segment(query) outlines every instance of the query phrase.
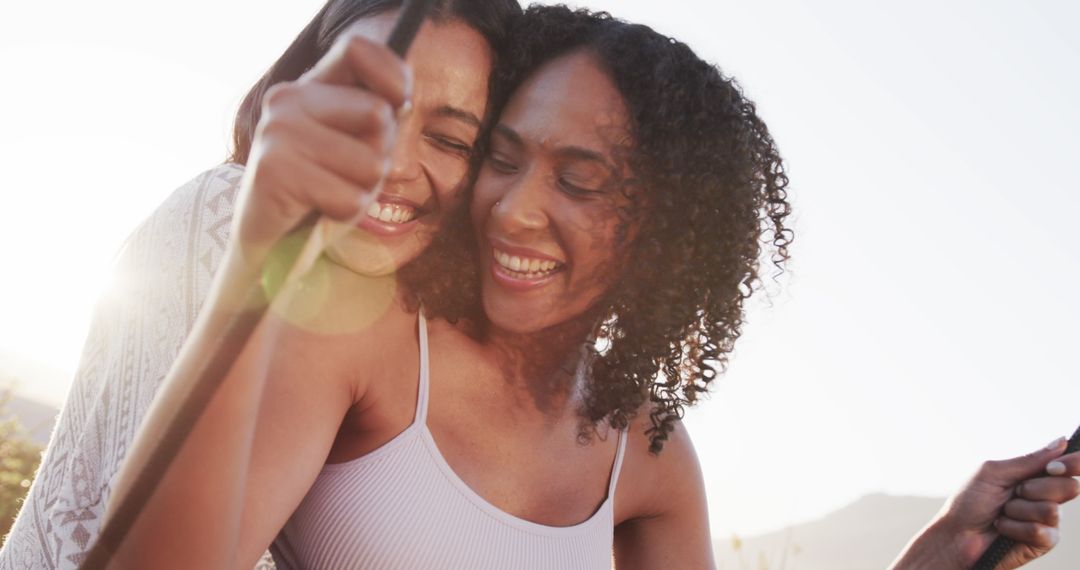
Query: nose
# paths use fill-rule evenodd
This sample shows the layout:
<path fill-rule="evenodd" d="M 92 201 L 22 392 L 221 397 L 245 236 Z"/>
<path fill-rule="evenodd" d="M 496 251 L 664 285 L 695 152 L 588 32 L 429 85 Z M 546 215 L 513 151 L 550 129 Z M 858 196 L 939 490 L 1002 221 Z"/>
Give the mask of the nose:
<path fill-rule="evenodd" d="M 409 113 L 400 119 L 394 137 L 394 143 L 389 156 L 390 161 L 387 176 L 387 182 L 403 182 L 415 180 L 421 176 L 422 170 L 419 153 L 421 134 L 420 124 L 414 113 Z"/>
<path fill-rule="evenodd" d="M 546 196 L 542 177 L 534 173 L 528 172 L 522 176 L 492 205 L 491 218 L 496 230 L 508 236 L 519 235 L 542 230 L 548 226 L 549 221 L 546 211 Z"/>

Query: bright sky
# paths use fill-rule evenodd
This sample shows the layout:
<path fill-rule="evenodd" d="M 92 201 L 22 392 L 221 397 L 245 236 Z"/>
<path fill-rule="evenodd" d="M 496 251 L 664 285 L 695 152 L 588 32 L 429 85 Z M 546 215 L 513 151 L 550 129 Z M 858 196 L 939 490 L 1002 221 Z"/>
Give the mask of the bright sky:
<path fill-rule="evenodd" d="M 769 305 L 755 303 L 729 372 L 709 400 L 687 418 L 707 479 L 714 536 L 754 534 L 820 515 L 868 492 L 944 495 L 957 488 L 981 460 L 1032 451 L 1080 423 L 1080 386 L 1071 367 L 1080 305 L 1073 290 L 1080 277 L 1080 249 L 1071 230 L 1080 202 L 1080 187 L 1068 170 L 1080 154 L 1080 82 L 1072 71 L 1080 55 L 1080 3 L 983 1 L 878 3 L 826 1 L 590 0 L 582 3 L 675 35 L 739 80 L 770 126 L 788 163 L 797 214 L 793 272 Z M 126 236 L 172 189 L 225 157 L 230 120 L 240 97 L 322 4 L 317 0 L 267 3 L 254 0 L 163 2 L 8 2 L 0 10 L 0 240 L 4 259 L 0 290 L 0 353 L 51 367 L 66 379 L 75 368 L 93 300 L 108 275 L 110 259 Z M 53 403 L 63 401 L 64 381 L 21 386 L 22 392 Z"/>

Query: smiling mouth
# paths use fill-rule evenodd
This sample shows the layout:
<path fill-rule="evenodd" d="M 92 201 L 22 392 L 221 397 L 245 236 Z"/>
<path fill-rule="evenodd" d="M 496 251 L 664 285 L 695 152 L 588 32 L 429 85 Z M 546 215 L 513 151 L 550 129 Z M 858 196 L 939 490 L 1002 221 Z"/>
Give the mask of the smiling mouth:
<path fill-rule="evenodd" d="M 565 264 L 551 260 L 513 255 L 493 247 L 493 257 L 498 270 L 515 279 L 530 280 L 538 280 L 543 279 L 563 270 Z"/>
<path fill-rule="evenodd" d="M 417 209 L 409 205 L 397 203 L 375 202 L 370 205 L 365 213 L 368 218 L 381 222 L 391 224 L 402 224 L 407 223 L 417 218 L 419 214 Z"/>

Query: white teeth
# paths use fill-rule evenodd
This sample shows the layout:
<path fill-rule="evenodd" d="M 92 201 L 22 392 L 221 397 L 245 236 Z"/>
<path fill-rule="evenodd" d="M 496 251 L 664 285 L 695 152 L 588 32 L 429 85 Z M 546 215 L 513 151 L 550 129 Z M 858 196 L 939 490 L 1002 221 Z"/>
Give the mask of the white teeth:
<path fill-rule="evenodd" d="M 493 250 L 493 256 L 496 262 L 505 269 L 511 272 L 521 274 L 520 277 L 533 278 L 539 278 L 552 271 L 558 267 L 558 263 L 550 260 L 544 260 L 537 258 L 525 258 L 518 256 L 512 256 L 505 252 L 497 250 Z"/>
<path fill-rule="evenodd" d="M 413 220 L 416 216 L 416 212 L 410 207 L 398 204 L 390 204 L 374 203 L 367 208 L 366 215 L 369 217 L 383 222 L 400 223 L 404 223 Z"/>

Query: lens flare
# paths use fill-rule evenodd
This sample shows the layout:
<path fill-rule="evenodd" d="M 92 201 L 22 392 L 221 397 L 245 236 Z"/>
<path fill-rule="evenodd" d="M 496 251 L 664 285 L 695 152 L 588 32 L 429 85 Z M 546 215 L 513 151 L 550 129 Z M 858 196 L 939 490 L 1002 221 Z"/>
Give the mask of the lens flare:
<path fill-rule="evenodd" d="M 284 321 L 313 333 L 326 334 L 350 334 L 368 329 L 389 309 L 394 300 L 397 286 L 395 274 L 374 277 L 358 274 L 321 255 L 303 275 L 288 281 L 287 276 L 308 239 L 311 230 L 293 233 L 279 242 L 271 252 L 264 266 L 261 280 L 262 288 L 268 299 L 272 299 L 270 310 Z"/>

